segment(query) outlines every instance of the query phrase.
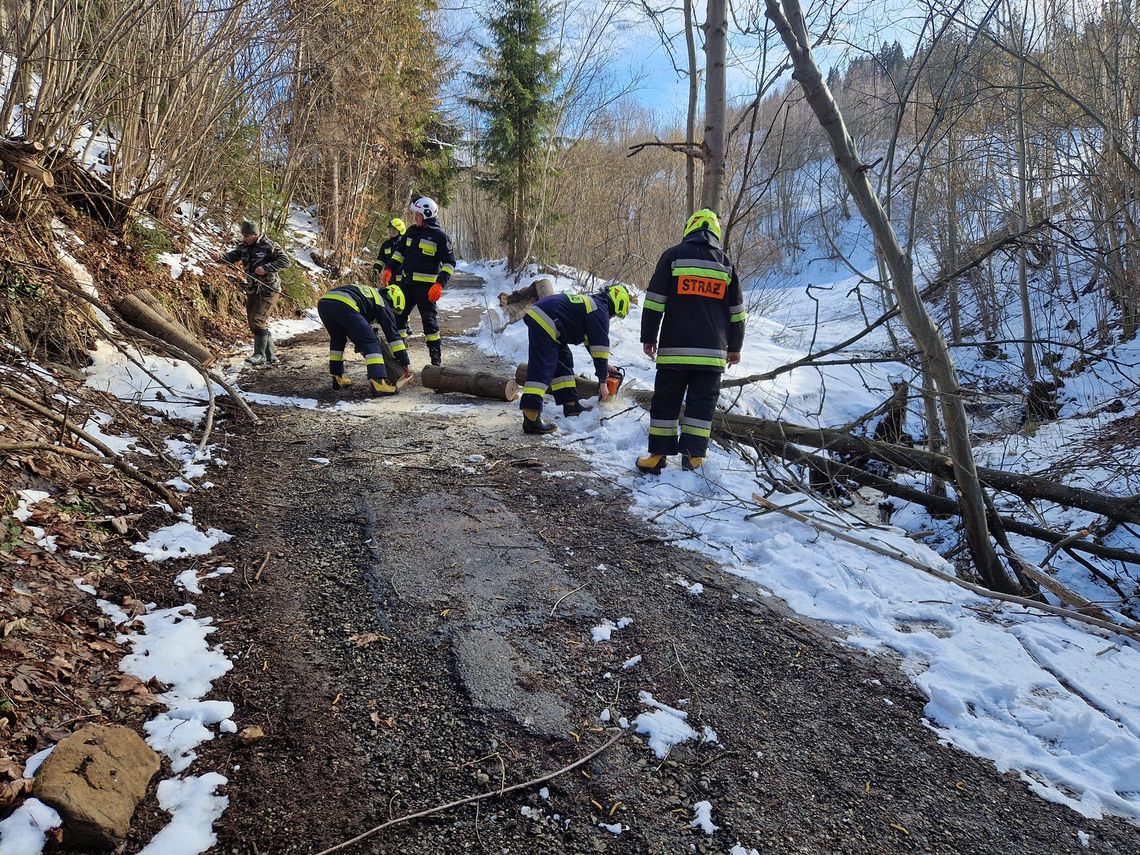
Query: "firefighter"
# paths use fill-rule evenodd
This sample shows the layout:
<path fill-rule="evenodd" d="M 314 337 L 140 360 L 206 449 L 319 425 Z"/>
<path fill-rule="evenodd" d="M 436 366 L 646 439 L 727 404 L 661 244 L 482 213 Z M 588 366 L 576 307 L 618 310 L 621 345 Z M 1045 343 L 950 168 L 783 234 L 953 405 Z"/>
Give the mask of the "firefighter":
<path fill-rule="evenodd" d="M 690 216 L 680 243 L 661 254 L 643 302 L 641 337 L 644 353 L 655 360 L 657 368 L 650 412 L 648 455 L 635 461 L 639 471 L 659 474 L 669 455 L 681 452 L 683 470 L 699 469 L 706 455 L 714 411 L 719 397 L 721 376 L 726 366 L 739 363 L 744 336 L 746 312 L 735 269 L 721 245 L 721 228 L 716 213 L 704 208 Z M 684 417 L 679 416 L 684 404 Z"/>
<path fill-rule="evenodd" d="M 211 253 L 212 260 L 230 264 L 241 262 L 246 277 L 245 284 L 247 321 L 254 338 L 254 351 L 245 361 L 254 365 L 278 363 L 268 323 L 269 318 L 282 290 L 280 272 L 289 266 L 290 260 L 280 245 L 266 237 L 253 221 L 245 220 L 240 225 L 241 242 L 227 253 Z"/>
<path fill-rule="evenodd" d="M 389 343 L 394 356 L 403 368 L 405 377 L 410 377 L 409 360 L 406 346 L 399 333 L 394 314 L 405 309 L 405 298 L 399 286 L 391 284 L 382 289 L 364 285 L 350 285 L 338 287 L 322 295 L 318 302 L 318 313 L 330 336 L 329 372 L 332 376 L 334 388 L 342 388 L 351 384 L 351 378 L 344 376 L 344 351 L 347 341 L 351 340 L 357 351 L 363 355 L 373 397 L 397 394 L 397 386 L 388 379 L 381 345 L 372 324 L 379 325 Z"/>
<path fill-rule="evenodd" d="M 557 294 L 539 300 L 524 315 L 529 341 L 527 377 L 520 402 L 523 417 L 523 431 L 527 434 L 547 434 L 557 430 L 555 426 L 541 418 L 543 399 L 548 387 L 566 416 L 575 416 L 589 409 L 579 402 L 570 345 L 584 342 L 592 358 L 599 383 L 599 401 L 609 398 L 608 385 L 610 347 L 609 328 L 611 317 L 626 318 L 630 305 L 630 294 L 624 285 L 616 283 L 593 295 Z"/>
<path fill-rule="evenodd" d="M 418 307 L 431 364 L 441 365 L 441 346 L 436 302 L 454 272 L 455 258 L 450 237 L 440 228 L 437 204 L 430 198 L 420 197 L 412 205 L 415 223 L 408 228 L 396 246 L 382 276 L 382 282 L 397 281 L 407 296 L 407 305 L 399 320 L 399 327 L 407 333 L 407 321 L 413 307 Z"/>
<path fill-rule="evenodd" d="M 394 217 L 388 221 L 387 228 L 388 236 L 379 248 L 377 258 L 372 267 L 372 285 L 378 285 L 383 276 L 383 272 L 391 258 L 400 239 L 405 233 L 407 227 L 403 220 L 398 217 Z"/>

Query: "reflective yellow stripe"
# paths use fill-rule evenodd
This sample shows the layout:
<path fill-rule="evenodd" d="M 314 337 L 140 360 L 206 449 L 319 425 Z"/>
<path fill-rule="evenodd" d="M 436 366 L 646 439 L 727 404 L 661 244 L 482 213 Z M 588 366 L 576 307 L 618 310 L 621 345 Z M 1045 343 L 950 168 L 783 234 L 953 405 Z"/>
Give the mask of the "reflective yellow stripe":
<path fill-rule="evenodd" d="M 699 436 L 707 438 L 711 436 L 711 430 L 709 429 L 696 427 L 691 425 L 681 425 L 681 433 Z"/>
<path fill-rule="evenodd" d="M 727 363 L 726 359 L 714 357 L 684 356 L 658 356 L 657 361 L 658 365 L 666 364 L 697 365 L 719 367 L 726 367 Z"/>
<path fill-rule="evenodd" d="M 360 309 L 356 302 L 346 295 L 330 292 L 322 296 L 319 300 L 335 300 L 343 303 L 349 306 L 355 311 L 359 312 Z"/>
<path fill-rule="evenodd" d="M 720 280 L 727 282 L 730 278 L 729 273 L 723 271 L 700 267 L 673 267 L 672 272 L 673 276 L 679 276 L 688 275 Z"/>
<path fill-rule="evenodd" d="M 329 362 L 340 362 L 344 360 L 343 352 L 330 352 L 329 357 Z"/>
<path fill-rule="evenodd" d="M 389 345 L 393 353 L 395 353 L 406 350 L 407 348 L 405 344 L 401 341 Z"/>
<path fill-rule="evenodd" d="M 556 391 L 576 387 L 576 381 L 572 379 L 567 381 L 555 382 L 550 386 L 552 391 Z"/>
<path fill-rule="evenodd" d="M 648 432 L 650 435 L 676 437 L 676 427 L 660 427 L 651 426 Z"/>
<path fill-rule="evenodd" d="M 558 340 L 558 334 L 556 329 L 547 315 L 539 309 L 532 308 L 527 310 L 526 315 L 537 323 L 556 341 Z"/>
<path fill-rule="evenodd" d="M 450 264 L 446 264 L 441 267 L 441 272 L 445 273 L 449 276 L 454 273 L 454 266 Z"/>
<path fill-rule="evenodd" d="M 659 312 L 664 312 L 666 304 L 646 298 L 643 301 L 643 308 Z"/>
<path fill-rule="evenodd" d="M 374 354 L 372 355 L 367 355 L 364 360 L 365 364 L 368 365 L 383 364 L 384 360 L 383 355 L 379 354 Z"/>
<path fill-rule="evenodd" d="M 441 337 L 439 333 L 429 333 L 424 336 L 426 342 L 439 341 Z"/>
<path fill-rule="evenodd" d="M 528 383 L 524 386 L 523 393 L 524 395 L 531 394 L 540 396 L 544 396 L 547 388 L 545 384 L 533 383 Z"/>
<path fill-rule="evenodd" d="M 420 273 L 412 272 L 412 278 L 413 282 L 420 283 L 426 283 L 430 284 L 436 282 L 436 274 L 428 273 Z"/>

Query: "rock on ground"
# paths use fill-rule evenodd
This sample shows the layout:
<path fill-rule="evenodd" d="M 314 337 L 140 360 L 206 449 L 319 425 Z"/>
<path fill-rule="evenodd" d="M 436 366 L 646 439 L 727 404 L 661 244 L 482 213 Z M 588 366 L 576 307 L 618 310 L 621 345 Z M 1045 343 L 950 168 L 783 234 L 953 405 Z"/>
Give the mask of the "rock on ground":
<path fill-rule="evenodd" d="M 160 768 L 159 758 L 135 731 L 121 725 L 86 725 L 59 742 L 36 774 L 33 792 L 35 797 L 55 808 L 63 819 L 64 839 L 70 848 L 114 849 L 126 838 L 135 809 L 145 795 L 150 781 Z"/>

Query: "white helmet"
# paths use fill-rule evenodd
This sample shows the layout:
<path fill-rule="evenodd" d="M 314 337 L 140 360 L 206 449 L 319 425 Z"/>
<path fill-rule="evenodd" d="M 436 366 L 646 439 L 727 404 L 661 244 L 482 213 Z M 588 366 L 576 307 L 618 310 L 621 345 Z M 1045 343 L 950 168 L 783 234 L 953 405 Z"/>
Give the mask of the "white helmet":
<path fill-rule="evenodd" d="M 438 212 L 438 206 L 436 202 L 430 198 L 426 197 L 420 197 L 412 204 L 411 209 L 415 212 L 420 214 L 426 219 L 430 219 L 436 217 Z"/>

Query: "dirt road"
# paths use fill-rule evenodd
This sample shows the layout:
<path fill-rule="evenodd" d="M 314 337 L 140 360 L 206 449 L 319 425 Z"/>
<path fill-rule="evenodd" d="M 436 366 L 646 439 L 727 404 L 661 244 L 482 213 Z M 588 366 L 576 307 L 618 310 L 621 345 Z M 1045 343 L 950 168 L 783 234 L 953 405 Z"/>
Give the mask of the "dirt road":
<path fill-rule="evenodd" d="M 237 661 L 216 692 L 235 701 L 239 726 L 260 725 L 267 737 L 248 749 L 227 738 L 203 746 L 204 765 L 229 775 L 230 806 L 219 826 L 219 853 L 314 853 L 388 819 L 558 770 L 621 731 L 622 739 L 587 767 L 536 788 L 389 829 L 349 851 L 387 853 L 729 853 L 737 843 L 764 853 L 1134 853 L 1140 850 L 1140 828 L 1121 821 L 1092 822 L 1033 796 L 1016 776 L 999 776 L 992 764 L 941 745 L 923 722 L 923 700 L 888 660 L 854 654 L 696 554 L 675 547 L 630 514 L 624 494 L 544 439 L 521 435 L 516 407 L 411 389 L 392 399 L 366 401 L 361 363 L 348 363 L 359 382 L 345 396 L 365 403 L 353 411 L 266 409 L 267 425 L 229 437 L 228 480 L 209 492 L 196 517 L 236 535 L 230 555 L 244 572 L 201 600 L 203 611 L 221 617 L 219 634 Z M 280 346 L 287 365 L 244 378 L 255 391 L 338 399 L 325 377 L 326 337 L 316 332 Z M 661 761 L 629 723 L 648 711 L 643 694 L 688 713 L 688 724 L 706 737 L 676 747 Z M 485 356 L 445 338 L 448 364 L 486 364 Z M 711 802 L 714 835 L 689 826 L 699 801 Z M 591 628 L 632 618 L 607 641 L 593 642 Z M 445 335 L 471 325 L 469 316 L 445 318 Z M 426 358 L 422 340 L 412 342 L 414 368 Z M 678 578 L 705 586 L 697 597 Z"/>

